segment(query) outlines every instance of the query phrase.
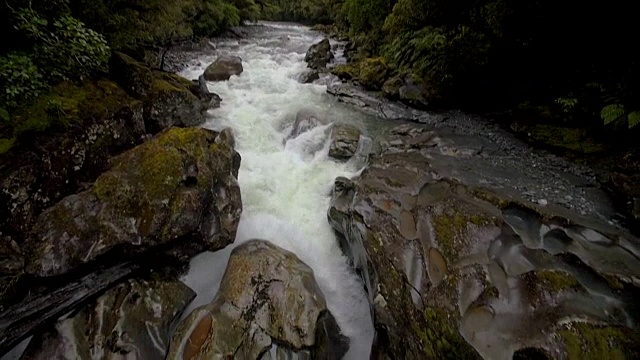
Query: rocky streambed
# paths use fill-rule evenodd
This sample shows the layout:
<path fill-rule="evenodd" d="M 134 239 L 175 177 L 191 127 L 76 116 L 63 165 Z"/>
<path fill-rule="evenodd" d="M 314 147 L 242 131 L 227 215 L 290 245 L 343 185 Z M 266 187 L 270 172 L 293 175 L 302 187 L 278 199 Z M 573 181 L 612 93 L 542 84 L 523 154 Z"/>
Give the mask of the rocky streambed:
<path fill-rule="evenodd" d="M 87 116 L 77 133 L 49 135 L 36 144 L 24 144 L 14 158 L 1 157 L 2 210 L 0 259 L 3 293 L 0 320 L 0 354 L 32 335 L 31 340 L 2 359 L 199 359 L 222 358 L 253 359 L 391 359 L 476 358 L 632 359 L 639 357 L 640 239 L 626 227 L 592 170 L 530 147 L 489 121 L 458 112 L 432 113 L 387 100 L 329 72 L 344 61 L 342 44 L 299 25 L 265 23 L 247 39 L 228 39 L 191 59 L 179 76 L 153 72 L 123 55 L 112 60 L 112 79 L 96 85 L 109 106 Z"/>

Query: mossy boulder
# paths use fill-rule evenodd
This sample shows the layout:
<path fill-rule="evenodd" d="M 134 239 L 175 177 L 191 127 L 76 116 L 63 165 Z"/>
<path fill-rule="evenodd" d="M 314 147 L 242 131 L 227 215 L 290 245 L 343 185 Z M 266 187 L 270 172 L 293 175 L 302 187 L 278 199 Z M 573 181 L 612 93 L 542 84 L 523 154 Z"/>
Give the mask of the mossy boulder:
<path fill-rule="evenodd" d="M 386 80 L 383 85 L 382 90 L 385 96 L 390 99 L 395 100 L 399 99 L 400 93 L 400 88 L 404 85 L 404 81 L 402 77 L 398 76 L 394 76 Z"/>
<path fill-rule="evenodd" d="M 148 95 L 152 85 L 154 77 L 150 69 L 124 53 L 118 52 L 114 52 L 111 57 L 109 63 L 109 73 L 111 78 L 116 82 L 130 95 L 139 99 Z"/>
<path fill-rule="evenodd" d="M 205 120 L 206 112 L 210 107 L 210 99 L 197 97 L 193 92 L 198 87 L 190 81 L 178 75 L 160 72 L 156 72 L 154 78 L 149 94 L 145 99 L 144 104 L 144 112 L 145 124 L 147 132 L 154 134 L 167 128 L 172 126 L 187 127 L 201 125 Z"/>
<path fill-rule="evenodd" d="M 171 128 L 149 141 L 113 159 L 111 169 L 99 176 L 89 190 L 65 198 L 41 214 L 35 224 L 27 246 L 27 272 L 34 275 L 47 276 L 64 274 L 83 264 L 89 263 L 113 251 L 120 250 L 129 255 L 151 250 L 162 245 L 177 244 L 189 254 L 222 248 L 234 240 L 241 209 L 240 193 L 236 179 L 239 165 L 239 156 L 225 138 L 219 138 L 217 132 L 195 128 Z M 119 261 L 127 261 L 125 256 Z"/>
<path fill-rule="evenodd" d="M 640 289 L 636 286 L 640 268 L 637 246 L 640 241 L 621 228 L 550 206 L 533 206 L 509 189 L 487 185 L 496 182 L 499 170 L 480 163 L 483 156 L 503 159 L 504 155 L 488 155 L 483 149 L 496 153 L 489 143 L 473 144 L 478 139 L 453 133 L 449 130 L 416 125 L 404 125 L 391 129 L 381 140 L 381 150 L 356 179 L 336 179 L 328 215 L 329 222 L 338 233 L 341 247 L 363 280 L 371 303 L 376 333 L 371 358 L 433 359 L 438 358 L 477 358 L 508 359 L 535 351 L 561 358 L 580 358 L 592 350 L 599 355 L 607 351 L 633 358 L 640 343 L 640 337 L 626 335 L 625 340 L 615 340 L 611 334 L 630 334 L 637 331 L 638 315 L 633 299 Z M 562 329 L 581 327 L 575 320 L 580 318 L 588 328 L 610 330 L 581 333 L 577 340 Z M 479 173 L 473 166 L 487 166 L 491 171 Z M 473 177 L 465 177 L 464 169 L 473 169 Z M 473 184 L 480 174 L 482 179 Z"/>
<path fill-rule="evenodd" d="M 39 213 L 66 196 L 85 189 L 87 183 L 93 182 L 107 167 L 109 158 L 142 142 L 146 134 L 143 117 L 142 103 L 130 97 L 114 82 L 104 79 L 85 83 L 81 86 L 68 83 L 60 84 L 49 93 L 37 99 L 34 103 L 15 112 L 13 131 L 17 139 L 9 153 L 0 156 L 0 233 L 13 238 L 21 246 Z"/>
<path fill-rule="evenodd" d="M 406 75 L 399 75 L 392 77 L 385 81 L 382 87 L 382 91 L 386 97 L 392 100 L 399 100 L 405 104 L 416 108 L 423 109 L 428 108 L 430 101 L 433 100 L 428 87 L 424 81 L 418 77 L 412 74 Z"/>
<path fill-rule="evenodd" d="M 243 72 L 242 59 L 236 56 L 221 56 L 206 68 L 204 74 L 204 78 L 208 81 L 224 81 L 229 80 L 231 76 L 235 75 L 239 75 Z"/>
<path fill-rule="evenodd" d="M 340 334 L 340 330 L 335 320 L 327 308 L 325 299 L 315 280 L 312 269 L 291 253 L 263 240 L 250 240 L 233 249 L 218 294 L 211 303 L 195 309 L 178 327 L 171 342 L 168 360 L 225 358 L 234 357 L 245 359 L 262 359 L 264 354 L 277 353 L 285 358 L 328 359 L 341 359 L 348 349 L 348 340 Z"/>
<path fill-rule="evenodd" d="M 94 301 L 86 305 L 77 313 L 56 323 L 53 328 L 35 336 L 29 344 L 22 359 L 112 359 L 116 358 L 139 359 L 164 359 L 173 327 L 185 308 L 195 296 L 194 292 L 180 281 L 153 277 L 149 279 L 133 279 L 125 281 L 109 290 Z"/>
<path fill-rule="evenodd" d="M 362 60 L 359 64 L 359 71 L 358 80 L 365 88 L 380 90 L 387 79 L 388 73 L 388 66 L 386 60 L 383 58 L 377 57 L 379 58 L 369 58 Z"/>
<path fill-rule="evenodd" d="M 342 80 L 348 80 L 357 79 L 359 75 L 360 71 L 358 64 L 338 64 L 330 69 L 331 73 L 335 75 Z"/>
<path fill-rule="evenodd" d="M 331 50 L 331 45 L 329 40 L 330 39 L 326 38 L 311 46 L 307 52 L 304 59 L 307 63 L 309 68 L 317 70 L 324 70 L 326 66 L 334 57 L 334 56 Z"/>

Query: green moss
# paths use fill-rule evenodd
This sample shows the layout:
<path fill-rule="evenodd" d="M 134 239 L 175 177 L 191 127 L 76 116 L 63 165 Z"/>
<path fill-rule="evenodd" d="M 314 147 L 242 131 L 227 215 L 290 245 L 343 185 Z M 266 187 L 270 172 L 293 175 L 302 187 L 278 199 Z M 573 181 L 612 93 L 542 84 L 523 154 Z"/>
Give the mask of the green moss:
<path fill-rule="evenodd" d="M 173 74 L 161 72 L 154 72 L 154 80 L 152 86 L 151 93 L 156 94 L 164 92 L 183 92 L 191 94 L 190 89 L 193 85 L 189 80 L 176 74 Z"/>
<path fill-rule="evenodd" d="M 444 213 L 433 217 L 436 239 L 444 255 L 448 262 L 453 262 L 458 259 L 461 248 L 459 240 L 466 233 L 469 220 L 458 211 L 455 211 L 451 214 Z"/>
<path fill-rule="evenodd" d="M 359 73 L 359 80 L 361 84 L 368 87 L 377 89 L 382 87 L 387 78 L 388 70 L 386 59 L 379 57 L 377 58 L 373 58 L 365 59 L 360 62 Z"/>
<path fill-rule="evenodd" d="M 639 335 L 635 331 L 620 327 L 606 326 L 600 326 L 584 323 L 573 323 L 563 328 L 558 333 L 564 343 L 567 356 L 569 360 L 631 359 L 635 358 L 639 355 Z"/>
<path fill-rule="evenodd" d="M 148 202 L 165 200 L 183 180 L 184 168 L 183 162 L 185 153 L 192 155 L 198 162 L 209 148 L 204 145 L 209 141 L 213 141 L 214 134 L 198 128 L 173 128 L 160 134 L 155 138 L 140 146 L 135 148 L 113 160 L 113 165 L 110 171 L 100 176 L 94 184 L 93 191 L 100 200 L 109 202 L 118 209 L 127 213 L 140 214 L 146 211 Z M 136 164 L 136 170 L 131 172 L 131 164 Z M 198 181 L 207 181 L 204 177 Z"/>
<path fill-rule="evenodd" d="M 607 282 L 610 288 L 614 290 L 620 290 L 624 288 L 624 285 L 616 276 L 612 275 L 604 274 L 603 277 Z"/>
<path fill-rule="evenodd" d="M 551 290 L 560 291 L 580 287 L 580 285 L 573 275 L 562 271 L 552 271 L 546 270 L 542 271 L 536 272 L 537 279 L 543 287 Z"/>
<path fill-rule="evenodd" d="M 413 323 L 413 329 L 421 340 L 425 354 L 425 358 L 434 359 L 478 359 L 480 358 L 476 351 L 463 338 L 458 331 L 457 320 L 444 310 L 439 308 L 432 307 L 428 307 L 422 312 L 424 327 L 421 327 L 417 321 Z"/>
<path fill-rule="evenodd" d="M 331 69 L 331 73 L 337 76 L 341 79 L 345 80 L 356 79 L 359 77 L 360 70 L 358 64 L 339 64 L 332 68 Z"/>
<path fill-rule="evenodd" d="M 58 85 L 52 89 L 49 93 L 39 97 L 30 104 L 17 110 L 13 124 L 13 134 L 17 137 L 28 132 L 41 132 L 51 129 L 64 129 L 75 124 L 80 124 L 86 119 L 98 118 L 114 112 L 132 101 L 121 88 L 111 81 L 105 80 L 98 80 L 78 85 L 66 82 Z"/>
<path fill-rule="evenodd" d="M 586 129 L 578 128 L 568 128 L 549 125 L 536 125 L 527 130 L 530 139 L 536 142 L 542 143 L 553 147 L 588 154 L 602 152 L 607 149 L 603 144 L 595 142 L 595 140 L 588 136 Z"/>
<path fill-rule="evenodd" d="M 1 138 L 0 139 L 0 155 L 1 155 L 7 152 L 12 148 L 14 144 L 16 139 L 14 138 L 9 139 Z"/>

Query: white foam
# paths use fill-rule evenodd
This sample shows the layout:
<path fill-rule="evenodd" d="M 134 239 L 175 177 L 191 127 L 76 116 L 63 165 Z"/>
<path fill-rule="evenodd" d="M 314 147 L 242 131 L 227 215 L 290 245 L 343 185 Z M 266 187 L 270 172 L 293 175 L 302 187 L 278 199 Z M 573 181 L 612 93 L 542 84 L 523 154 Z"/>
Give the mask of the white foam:
<path fill-rule="evenodd" d="M 291 35 L 279 43 L 267 39 L 239 47 L 234 50 L 220 46 L 220 52 L 239 56 L 243 59 L 244 73 L 225 82 L 208 83 L 210 90 L 220 95 L 223 100 L 221 108 L 212 111 L 210 120 L 204 127 L 215 129 L 231 126 L 236 137 L 236 147 L 242 158 L 239 180 L 243 202 L 243 213 L 235 243 L 221 252 L 203 254 L 192 260 L 190 272 L 183 281 L 199 294 L 186 313 L 212 300 L 218 288 L 232 247 L 252 238 L 266 239 L 294 253 L 314 270 L 316 279 L 327 300 L 328 306 L 345 335 L 350 337 L 351 343 L 346 359 L 368 359 L 373 335 L 373 331 L 368 304 L 361 282 L 349 266 L 339 247 L 326 216 L 330 200 L 330 191 L 337 176 L 352 176 L 357 173 L 350 163 L 339 163 L 328 159 L 327 132 L 325 128 L 316 128 L 285 144 L 286 125 L 294 120 L 296 112 L 301 109 L 312 109 L 328 119 L 358 121 L 325 94 L 326 86 L 298 84 L 294 77 L 305 69 L 304 50 L 322 37 L 299 26 L 277 25 L 272 28 L 271 40 L 283 35 Z M 193 67 L 182 72 L 188 78 L 197 78 L 205 67 Z M 200 59 L 204 66 L 213 61 L 215 57 Z"/>

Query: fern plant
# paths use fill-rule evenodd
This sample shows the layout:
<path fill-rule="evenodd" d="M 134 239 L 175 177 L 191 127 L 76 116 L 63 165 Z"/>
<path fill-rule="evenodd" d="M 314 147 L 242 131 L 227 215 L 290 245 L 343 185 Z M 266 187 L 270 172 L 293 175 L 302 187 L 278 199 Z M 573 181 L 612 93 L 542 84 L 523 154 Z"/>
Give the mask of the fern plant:
<path fill-rule="evenodd" d="M 618 120 L 626 121 L 630 129 L 636 126 L 640 125 L 640 111 L 627 112 L 623 104 L 611 104 L 604 107 L 601 111 L 600 115 L 603 120 L 605 125 L 612 123 Z"/>

